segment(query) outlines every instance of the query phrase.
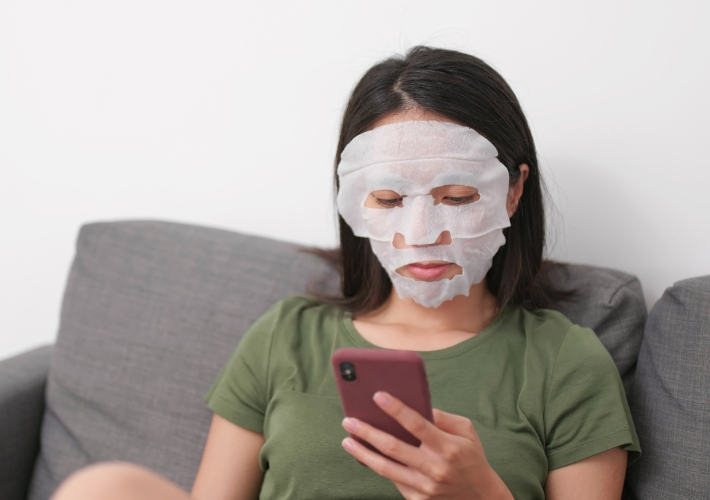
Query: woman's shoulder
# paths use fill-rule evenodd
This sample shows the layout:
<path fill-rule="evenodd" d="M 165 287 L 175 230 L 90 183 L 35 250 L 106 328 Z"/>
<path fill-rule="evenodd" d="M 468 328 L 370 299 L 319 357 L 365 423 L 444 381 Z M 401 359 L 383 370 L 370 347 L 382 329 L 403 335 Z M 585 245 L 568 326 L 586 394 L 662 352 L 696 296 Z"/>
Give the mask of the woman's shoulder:
<path fill-rule="evenodd" d="M 605 357 L 610 356 L 593 330 L 574 323 L 559 311 L 544 308 L 528 310 L 518 306 L 512 315 L 521 327 L 521 332 L 526 338 L 528 344 L 539 350 L 548 351 L 551 356 L 556 357 L 560 350 L 582 353 L 586 357 L 595 355 Z"/>
<path fill-rule="evenodd" d="M 308 295 L 295 295 L 280 300 L 273 305 L 264 315 L 280 321 L 287 320 L 291 320 L 295 317 L 341 317 L 346 314 L 344 310 L 334 305 Z"/>
<path fill-rule="evenodd" d="M 511 320 L 520 326 L 520 329 L 528 336 L 532 336 L 541 341 L 551 341 L 549 342 L 561 341 L 570 329 L 577 326 L 563 314 L 555 310 L 542 308 L 529 310 L 520 306 L 512 306 L 509 321 Z"/>
<path fill-rule="evenodd" d="M 308 295 L 294 295 L 280 300 L 274 304 L 260 317 L 255 321 L 245 335 L 245 341 L 254 337 L 259 337 L 262 343 L 267 342 L 266 338 L 280 337 L 281 338 L 311 334 L 327 329 L 331 330 L 342 322 L 346 313 L 343 309 Z"/>

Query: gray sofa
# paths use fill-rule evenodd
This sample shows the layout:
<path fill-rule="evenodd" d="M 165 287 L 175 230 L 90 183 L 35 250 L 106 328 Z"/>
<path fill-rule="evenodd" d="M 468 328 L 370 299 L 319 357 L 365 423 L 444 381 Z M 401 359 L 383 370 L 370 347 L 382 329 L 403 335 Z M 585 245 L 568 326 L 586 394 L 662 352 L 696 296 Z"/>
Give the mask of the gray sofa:
<path fill-rule="evenodd" d="M 214 229 L 162 222 L 118 222 L 87 225 L 81 229 L 63 303 L 60 328 L 56 343 L 0 362 L 0 500 L 46 500 L 61 480 L 83 465 L 105 460 L 128 460 L 154 469 L 189 489 L 198 467 L 211 416 L 201 398 L 246 329 L 274 302 L 288 295 L 316 290 L 334 292 L 338 285 L 337 273 L 319 258 L 291 244 Z M 580 325 L 593 327 L 614 358 L 628 393 L 644 452 L 640 461 L 629 469 L 625 497 L 645 499 L 710 498 L 710 276 L 683 281 L 669 288 L 647 317 L 639 280 L 622 272 L 586 266 L 550 266 L 549 278 L 562 287 L 581 290 L 574 300 L 563 300 L 554 306 Z"/>

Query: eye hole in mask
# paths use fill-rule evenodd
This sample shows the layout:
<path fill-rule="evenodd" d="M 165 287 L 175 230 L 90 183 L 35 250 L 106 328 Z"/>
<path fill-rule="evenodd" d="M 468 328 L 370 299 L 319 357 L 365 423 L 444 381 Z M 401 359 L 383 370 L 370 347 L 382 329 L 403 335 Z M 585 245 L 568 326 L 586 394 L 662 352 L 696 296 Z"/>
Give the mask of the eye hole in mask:
<path fill-rule="evenodd" d="M 365 201 L 365 207 L 372 208 L 388 209 L 398 207 L 403 207 L 403 196 L 392 190 L 378 190 L 371 193 Z"/>
<path fill-rule="evenodd" d="M 477 189 L 473 187 L 461 185 L 446 185 L 434 188 L 430 191 L 430 195 L 434 198 L 434 205 L 442 204 L 452 206 L 456 206 L 468 204 L 478 201 L 481 197 Z"/>
<path fill-rule="evenodd" d="M 461 185 L 444 185 L 432 189 L 429 194 L 433 199 L 433 204 L 436 205 L 442 204 L 450 206 L 457 206 L 469 204 L 478 201 L 481 197 L 477 189 L 473 187 Z M 365 201 L 364 206 L 368 208 L 389 209 L 397 207 L 403 207 L 403 200 L 406 196 L 398 193 L 392 190 L 378 190 L 372 192 Z"/>

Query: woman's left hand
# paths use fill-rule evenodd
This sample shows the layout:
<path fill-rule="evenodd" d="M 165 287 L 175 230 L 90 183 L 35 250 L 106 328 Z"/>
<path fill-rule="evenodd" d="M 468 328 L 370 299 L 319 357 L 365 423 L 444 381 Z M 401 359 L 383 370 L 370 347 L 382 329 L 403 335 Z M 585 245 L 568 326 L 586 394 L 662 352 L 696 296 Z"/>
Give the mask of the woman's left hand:
<path fill-rule="evenodd" d="M 509 490 L 488 463 L 478 436 L 470 420 L 464 417 L 437 410 L 433 411 L 434 420 L 433 424 L 397 399 L 384 392 L 377 392 L 374 397 L 376 404 L 385 412 L 397 421 L 422 443 L 418 448 L 410 445 L 357 419 L 347 418 L 343 421 L 343 427 L 352 434 L 366 441 L 398 463 L 370 450 L 350 437 L 343 440 L 343 447 L 357 459 L 378 474 L 391 480 L 403 496 L 409 500 L 430 499 L 478 499 L 513 498 Z"/>

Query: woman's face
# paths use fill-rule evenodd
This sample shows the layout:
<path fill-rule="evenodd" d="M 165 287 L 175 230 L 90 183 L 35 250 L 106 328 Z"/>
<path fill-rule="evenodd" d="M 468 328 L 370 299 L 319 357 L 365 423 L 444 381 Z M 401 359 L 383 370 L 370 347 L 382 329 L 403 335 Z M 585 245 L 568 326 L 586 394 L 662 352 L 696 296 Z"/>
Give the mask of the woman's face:
<path fill-rule="evenodd" d="M 372 249 L 389 275 L 400 298 L 410 297 L 426 307 L 435 307 L 457 295 L 468 295 L 471 286 L 483 280 L 499 247 L 506 242 L 502 230 L 510 225 L 506 199 L 510 197 L 508 171 L 497 158 L 497 150 L 489 141 L 474 130 L 437 114 L 418 109 L 413 109 L 390 114 L 375 123 L 371 129 L 356 137 L 343 150 L 338 170 L 340 185 L 338 196 L 339 211 L 356 236 L 369 238 Z"/>
<path fill-rule="evenodd" d="M 444 279 L 450 279 L 463 272 L 462 267 L 455 263 L 439 261 L 427 261 L 409 264 L 399 268 L 395 271 L 402 276 L 407 278 L 424 281 L 434 281 Z M 457 206 L 474 203 L 481 198 L 477 188 L 464 185 L 450 184 L 433 188 L 429 192 L 434 199 L 435 206 L 441 203 L 450 206 Z M 371 130 L 383 125 L 408 121 L 439 121 L 460 124 L 452 120 L 424 109 L 413 109 L 392 113 L 375 122 Z M 401 207 L 404 196 L 392 190 L 377 190 L 369 194 L 365 202 L 365 207 L 386 210 Z M 452 240 L 449 231 L 443 231 L 432 245 L 408 245 L 402 233 L 395 233 L 392 243 L 396 249 L 414 248 L 424 246 L 449 245 Z"/>

